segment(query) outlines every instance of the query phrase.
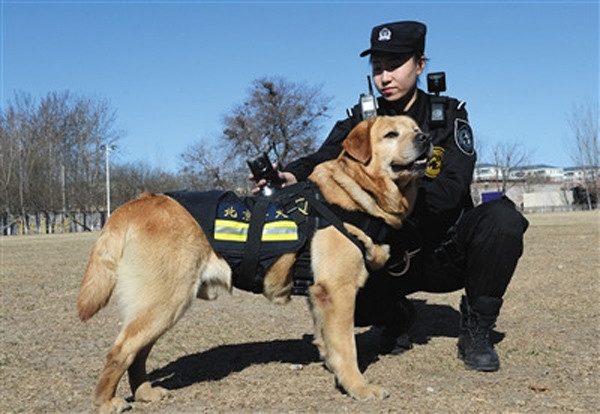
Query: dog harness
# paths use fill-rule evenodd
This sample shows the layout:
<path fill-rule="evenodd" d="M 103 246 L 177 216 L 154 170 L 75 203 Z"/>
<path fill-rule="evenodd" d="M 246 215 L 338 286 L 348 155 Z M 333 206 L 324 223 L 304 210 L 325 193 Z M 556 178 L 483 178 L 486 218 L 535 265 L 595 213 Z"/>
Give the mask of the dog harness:
<path fill-rule="evenodd" d="M 284 253 L 296 252 L 296 259 L 292 274 L 292 294 L 307 295 L 308 289 L 314 282 L 310 261 L 310 241 L 315 231 L 332 225 L 357 246 L 365 258 L 365 246 L 343 226 L 343 222 L 350 223 L 362 229 L 376 244 L 385 241 L 393 229 L 381 219 L 359 212 L 351 212 L 326 202 L 316 185 L 310 182 L 301 182 L 275 191 L 271 196 L 240 197 L 230 191 L 178 191 L 165 194 L 180 203 L 195 219 L 202 228 L 214 250 L 223 256 L 232 269 L 234 287 L 256 293 L 262 293 L 264 276 L 268 268 Z"/>

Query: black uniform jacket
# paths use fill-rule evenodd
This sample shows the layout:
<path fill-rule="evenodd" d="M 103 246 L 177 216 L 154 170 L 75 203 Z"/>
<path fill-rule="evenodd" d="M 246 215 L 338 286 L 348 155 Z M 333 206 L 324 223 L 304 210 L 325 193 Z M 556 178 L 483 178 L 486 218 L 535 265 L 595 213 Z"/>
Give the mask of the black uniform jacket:
<path fill-rule="evenodd" d="M 426 176 L 420 180 L 417 203 L 410 218 L 405 224 L 406 233 L 402 236 L 420 240 L 412 240 L 412 244 L 418 243 L 426 253 L 436 248 L 447 236 L 448 231 L 460 216 L 462 211 L 473 208 L 470 189 L 476 157 L 473 144 L 473 135 L 468 122 L 468 116 L 463 103 L 448 97 L 437 98 L 442 100 L 445 108 L 445 123 L 437 124 L 430 121 L 431 107 L 431 100 L 436 98 L 419 89 L 416 101 L 407 112 L 380 97 L 378 115 L 407 115 L 413 118 L 424 132 L 431 134 L 434 147 L 433 157 L 428 162 Z M 355 106 L 352 110 L 352 116 L 337 122 L 327 138 L 317 152 L 301 158 L 287 165 L 283 170 L 293 173 L 299 181 L 307 179 L 315 166 L 324 161 L 337 157 L 341 151 L 341 143 L 352 129 L 361 121 L 359 107 Z"/>

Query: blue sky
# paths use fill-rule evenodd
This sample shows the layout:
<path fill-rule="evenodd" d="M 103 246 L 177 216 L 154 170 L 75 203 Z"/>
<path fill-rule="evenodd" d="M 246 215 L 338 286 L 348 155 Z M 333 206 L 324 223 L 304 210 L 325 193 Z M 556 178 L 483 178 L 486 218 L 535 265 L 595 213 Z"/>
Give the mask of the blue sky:
<path fill-rule="evenodd" d="M 19 90 L 39 99 L 54 91 L 106 99 L 117 114 L 117 128 L 124 130 L 116 156 L 120 162 L 144 161 L 151 166 L 176 171 L 180 165 L 179 156 L 191 143 L 215 141 L 220 135 L 223 115 L 246 98 L 252 81 L 263 76 L 280 76 L 290 81 L 321 87 L 324 94 L 333 98 L 331 118 L 324 123 L 321 140 L 366 89 L 366 76 L 370 71 L 367 60 L 357 56 L 367 47 L 372 26 L 396 20 L 421 20 L 428 25 L 426 52 L 430 60 L 426 72 L 446 71 L 449 94 L 467 102 L 470 120 L 481 147 L 480 161 L 489 161 L 490 150 L 498 141 L 517 142 L 531 154 L 531 162 L 565 167 L 573 164 L 565 143 L 571 132 L 566 118 L 576 104 L 599 100 L 599 10 L 598 1 L 408 1 L 105 1 L 54 1 L 0 0 L 1 50 L 0 103 L 4 106 Z"/>

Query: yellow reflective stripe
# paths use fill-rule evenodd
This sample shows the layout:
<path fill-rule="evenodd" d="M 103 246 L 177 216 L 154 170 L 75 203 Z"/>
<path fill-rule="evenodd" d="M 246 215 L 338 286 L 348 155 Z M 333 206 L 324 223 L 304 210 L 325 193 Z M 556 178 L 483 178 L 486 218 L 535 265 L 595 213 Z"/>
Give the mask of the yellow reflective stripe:
<path fill-rule="evenodd" d="M 295 222 L 291 221 L 277 221 L 264 224 L 261 240 L 264 241 L 293 241 L 298 240 L 298 235 L 297 226 Z"/>
<path fill-rule="evenodd" d="M 264 225 L 262 234 L 261 241 L 294 241 L 299 240 L 297 224 L 293 221 L 282 220 L 282 221 L 271 222 Z M 237 221 L 220 219 L 215 219 L 214 239 L 224 241 L 246 242 L 249 224 Z"/>
<path fill-rule="evenodd" d="M 277 221 L 265 223 L 264 228 L 278 228 L 293 229 L 297 229 L 297 225 L 294 221 L 284 220 L 280 220 L 282 221 Z"/>
<path fill-rule="evenodd" d="M 247 239 L 247 235 L 249 224 L 241 222 L 231 220 L 215 219 L 215 225 L 214 236 L 215 240 L 232 241 L 245 242 Z"/>

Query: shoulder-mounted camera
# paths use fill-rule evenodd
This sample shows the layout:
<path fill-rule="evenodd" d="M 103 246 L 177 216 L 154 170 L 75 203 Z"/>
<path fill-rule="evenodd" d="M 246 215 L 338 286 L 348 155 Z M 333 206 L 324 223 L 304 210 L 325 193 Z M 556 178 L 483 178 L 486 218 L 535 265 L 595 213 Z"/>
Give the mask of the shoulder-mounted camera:
<path fill-rule="evenodd" d="M 438 126 L 442 126 L 446 124 L 446 99 L 439 96 L 440 92 L 446 91 L 446 81 L 444 72 L 436 72 L 427 74 L 427 80 L 428 92 L 436 95 L 430 98 L 431 106 L 429 124 L 434 127 Z"/>

